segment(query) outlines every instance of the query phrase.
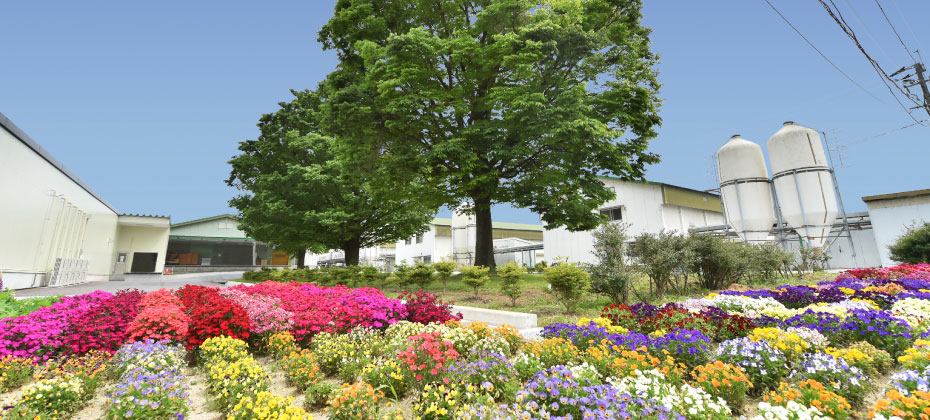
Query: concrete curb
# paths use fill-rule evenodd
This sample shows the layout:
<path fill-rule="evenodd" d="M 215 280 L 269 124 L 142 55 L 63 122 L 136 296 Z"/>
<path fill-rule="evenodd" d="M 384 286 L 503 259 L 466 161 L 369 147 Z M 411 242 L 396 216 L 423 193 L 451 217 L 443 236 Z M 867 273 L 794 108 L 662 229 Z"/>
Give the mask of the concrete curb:
<path fill-rule="evenodd" d="M 505 311 L 456 305 L 451 308 L 453 313 L 461 313 L 464 321 L 477 322 L 482 322 L 494 326 L 506 324 L 510 325 L 519 330 L 529 329 L 537 327 L 537 315 L 528 313 Z"/>

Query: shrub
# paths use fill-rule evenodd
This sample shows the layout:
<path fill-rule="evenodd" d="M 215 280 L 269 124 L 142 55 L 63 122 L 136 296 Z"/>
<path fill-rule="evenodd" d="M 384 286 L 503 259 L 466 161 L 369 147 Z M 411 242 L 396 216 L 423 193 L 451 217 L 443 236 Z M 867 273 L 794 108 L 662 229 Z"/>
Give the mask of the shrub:
<path fill-rule="evenodd" d="M 659 298 L 663 297 L 676 273 L 686 272 L 691 263 L 693 256 L 686 238 L 674 232 L 664 231 L 657 234 L 644 233 L 635 237 L 634 241 L 629 245 L 628 255 L 637 261 L 645 272 L 650 278 L 656 293 Z"/>
<path fill-rule="evenodd" d="M 113 353 L 126 341 L 129 335 L 128 328 L 135 318 L 138 312 L 137 307 L 143 296 L 143 292 L 138 290 L 120 290 L 112 298 L 102 300 L 71 320 L 71 326 L 61 339 L 70 352 L 79 354 L 94 350 L 101 350 Z"/>
<path fill-rule="evenodd" d="M 405 305 L 407 312 L 407 320 L 413 322 L 424 324 L 435 323 L 444 323 L 450 320 L 458 320 L 462 318 L 461 314 L 452 314 L 452 302 L 447 304 L 434 295 L 425 292 L 421 290 L 414 294 L 405 291 L 399 298 L 405 301 Z"/>
<path fill-rule="evenodd" d="M 548 267 L 544 272 L 544 278 L 551 286 L 551 292 L 557 295 L 561 304 L 564 306 L 567 312 L 573 312 L 584 295 L 590 287 L 590 276 L 580 267 L 568 264 L 560 264 Z"/>
<path fill-rule="evenodd" d="M 339 389 L 334 390 L 329 398 L 327 410 L 330 420 L 368 420 L 378 418 L 379 408 L 378 402 L 384 397 L 383 392 L 375 390 L 371 385 L 364 382 L 357 382 L 350 385 L 346 384 L 342 385 Z"/>
<path fill-rule="evenodd" d="M 897 239 L 893 244 L 889 246 L 890 256 L 892 260 L 913 264 L 924 263 L 930 263 L 930 222 L 925 222 L 921 225 L 915 224 L 907 228 L 904 234 Z"/>
<path fill-rule="evenodd" d="M 243 307 L 226 298 L 222 297 L 216 288 L 202 286 L 186 285 L 177 290 L 177 294 L 191 320 L 187 342 L 188 348 L 193 348 L 201 344 L 207 339 L 212 337 L 225 336 L 246 340 L 250 335 L 251 324 L 248 314 Z"/>
<path fill-rule="evenodd" d="M 665 352 L 669 352 L 674 359 L 684 364 L 690 368 L 693 368 L 710 360 L 710 354 L 707 346 L 711 344 L 711 340 L 699 331 L 686 329 L 676 329 L 651 340 L 649 347 L 650 351 L 660 356 Z"/>
<path fill-rule="evenodd" d="M 224 289 L 219 293 L 223 297 L 242 307 L 248 315 L 250 322 L 250 333 L 260 336 L 266 334 L 279 332 L 289 330 L 293 325 L 293 314 L 282 308 L 280 299 L 256 294 L 248 294 L 237 289 Z"/>
<path fill-rule="evenodd" d="M 538 261 L 533 267 L 534 272 L 538 273 L 542 273 L 548 266 L 547 262 L 545 261 Z"/>
<path fill-rule="evenodd" d="M 501 292 L 510 298 L 512 307 L 516 307 L 516 301 L 522 294 L 521 276 L 526 272 L 524 268 L 515 262 L 511 262 L 501 267 L 498 267 L 497 272 L 501 282 Z"/>
<path fill-rule="evenodd" d="M 58 296 L 40 297 L 24 299 L 18 299 L 14 298 L 13 293 L 9 291 L 0 291 L 0 319 L 5 318 L 12 318 L 27 315 L 39 309 L 51 306 L 60 300 L 62 296 Z"/>
<path fill-rule="evenodd" d="M 485 285 L 490 280 L 489 267 L 475 266 L 465 266 L 460 269 L 462 282 L 467 285 L 473 288 L 475 295 L 477 296 L 479 288 Z"/>
<path fill-rule="evenodd" d="M 198 349 L 198 355 L 202 364 L 207 367 L 210 365 L 222 362 L 231 362 L 249 357 L 248 346 L 244 341 L 229 337 L 221 336 L 207 339 Z"/>
<path fill-rule="evenodd" d="M 457 267 L 457 263 L 454 261 L 441 261 L 432 264 L 432 268 L 435 272 L 437 277 L 442 281 L 443 289 L 443 294 L 445 294 L 448 281 Z"/>
<path fill-rule="evenodd" d="M 702 287 L 711 290 L 725 289 L 738 280 L 744 265 L 741 256 L 744 245 L 740 243 L 731 242 L 723 238 L 708 234 L 697 233 L 688 236 L 688 243 L 695 256 L 690 262 L 690 270 L 698 275 Z"/>
<path fill-rule="evenodd" d="M 416 261 L 414 265 L 409 270 L 407 274 L 407 280 L 410 284 L 414 284 L 421 289 L 426 289 L 435 279 L 434 274 L 434 270 L 431 264 L 428 264 L 421 261 Z"/>
<path fill-rule="evenodd" d="M 169 291 L 164 289 L 146 293 L 138 304 L 139 311 L 128 328 L 128 332 L 130 340 L 144 340 L 148 339 L 159 340 L 167 340 L 177 342 L 183 342 L 187 339 L 189 328 L 190 318 L 184 311 L 180 300 Z"/>
<path fill-rule="evenodd" d="M 604 223 L 593 233 L 594 241 L 594 253 L 596 262 L 591 268 L 591 287 L 592 291 L 610 298 L 616 304 L 624 304 L 628 302 L 630 288 L 635 277 L 635 271 L 624 261 L 627 236 L 626 232 L 629 225 L 617 223 Z"/>
<path fill-rule="evenodd" d="M 904 320 L 890 316 L 887 312 L 878 310 L 866 310 L 856 309 L 851 311 L 845 321 L 839 327 L 842 334 L 849 340 L 860 340 L 868 342 L 877 348 L 887 351 L 892 357 L 896 357 L 909 347 L 912 340 L 911 328 Z"/>

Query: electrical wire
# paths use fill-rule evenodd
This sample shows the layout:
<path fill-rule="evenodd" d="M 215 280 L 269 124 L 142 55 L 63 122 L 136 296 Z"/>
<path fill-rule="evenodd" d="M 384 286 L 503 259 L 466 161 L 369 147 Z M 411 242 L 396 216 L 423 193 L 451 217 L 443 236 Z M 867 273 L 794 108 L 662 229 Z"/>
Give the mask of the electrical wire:
<path fill-rule="evenodd" d="M 896 88 L 908 99 L 918 106 L 923 106 L 920 102 L 911 97 L 910 93 L 902 89 L 887 73 L 875 59 L 871 57 L 858 40 L 855 33 L 845 20 L 841 12 L 833 0 L 829 0 L 833 7 L 832 8 L 823 0 L 818 1 L 834 21 L 839 25 L 841 29 L 853 42 L 870 63 L 896 101 L 901 107 L 915 122 L 918 121 L 911 113 L 909 109 L 904 105 L 895 93 L 892 86 Z"/>
<path fill-rule="evenodd" d="M 884 104 L 884 102 L 876 96 L 870 92 L 857 82 L 840 68 L 821 51 L 788 20 L 769 0 L 762 0 L 780 16 L 782 20 L 792 28 L 803 40 L 823 58 L 833 67 L 852 83 L 864 92 L 879 102 Z"/>
<path fill-rule="evenodd" d="M 918 121 L 905 126 L 894 129 L 872 136 L 859 140 L 849 144 L 849 146 L 853 146 L 868 142 L 873 140 L 895 132 L 909 128 L 917 125 L 921 125 L 926 122 L 930 122 L 930 119 L 923 119 L 925 120 Z"/>
<path fill-rule="evenodd" d="M 912 60 L 912 61 L 916 62 L 917 61 L 909 49 L 904 42 L 900 35 L 884 10 L 879 0 L 875 0 L 876 4 L 880 10 L 886 21 L 892 29 L 900 43 Z"/>

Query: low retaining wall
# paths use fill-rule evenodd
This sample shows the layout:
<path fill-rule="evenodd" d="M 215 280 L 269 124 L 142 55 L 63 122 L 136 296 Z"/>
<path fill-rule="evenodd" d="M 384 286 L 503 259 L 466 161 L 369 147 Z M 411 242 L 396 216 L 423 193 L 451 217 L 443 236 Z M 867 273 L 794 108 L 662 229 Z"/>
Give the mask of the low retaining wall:
<path fill-rule="evenodd" d="M 452 312 L 456 313 L 461 312 L 464 321 L 481 322 L 494 326 L 505 324 L 510 325 L 520 330 L 537 327 L 537 315 L 530 313 L 514 312 L 464 306 L 453 306 Z"/>

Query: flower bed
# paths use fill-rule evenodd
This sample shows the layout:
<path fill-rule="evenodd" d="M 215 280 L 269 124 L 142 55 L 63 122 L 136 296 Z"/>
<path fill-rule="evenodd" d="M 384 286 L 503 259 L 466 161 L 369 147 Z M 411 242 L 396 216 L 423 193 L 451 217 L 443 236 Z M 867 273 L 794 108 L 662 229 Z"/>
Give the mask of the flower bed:
<path fill-rule="evenodd" d="M 922 418 L 930 409 L 930 282 L 926 265 L 847 273 L 815 286 L 788 286 L 765 290 L 729 291 L 656 307 L 648 304 L 606 307 L 602 317 L 546 326 L 539 340 L 523 341 L 512 328 L 460 323 L 444 303 L 429 296 L 412 296 L 406 305 L 371 288 L 323 287 L 310 284 L 266 283 L 221 290 L 190 286 L 177 291 L 101 293 L 65 298 L 49 307 L 0 323 L 0 385 L 10 390 L 23 384 L 25 376 L 18 371 L 36 368 L 38 380 L 21 391 L 23 396 L 3 418 L 46 418 L 49 412 L 72 413 L 100 386 L 102 369 L 107 365 L 114 382 L 104 408 L 105 418 L 184 418 L 190 405 L 182 367 L 189 359 L 198 364 L 215 407 L 230 418 L 309 418 L 304 408 L 323 409 L 331 419 L 391 418 L 456 419 L 630 418 L 699 420 L 736 418 L 885 419 Z M 252 355 L 266 353 L 291 385 L 306 395 L 305 408 L 272 389 L 268 370 Z M 874 391 L 879 400 L 871 405 L 867 396 Z"/>

